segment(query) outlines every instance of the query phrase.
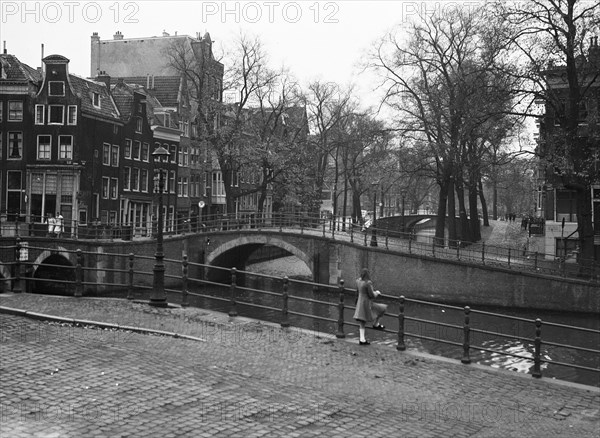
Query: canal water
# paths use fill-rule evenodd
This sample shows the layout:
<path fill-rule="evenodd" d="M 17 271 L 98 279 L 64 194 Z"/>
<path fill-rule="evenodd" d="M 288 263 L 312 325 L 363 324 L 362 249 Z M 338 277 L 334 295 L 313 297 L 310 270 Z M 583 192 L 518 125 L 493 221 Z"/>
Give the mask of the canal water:
<path fill-rule="evenodd" d="M 600 320 L 599 315 L 487 307 L 472 309 L 470 316 L 470 328 L 505 334 L 510 337 L 471 332 L 471 345 L 499 352 L 480 351 L 473 348 L 469 351 L 472 362 L 531 375 L 533 368 L 533 356 L 536 318 L 541 318 L 542 359 L 557 362 L 570 363 L 592 368 L 600 369 L 600 355 L 549 344 L 567 345 L 598 350 L 600 345 L 600 335 L 564 327 L 553 327 L 549 323 L 600 330 Z M 288 287 L 289 301 L 289 322 L 294 326 L 335 335 L 337 328 L 339 292 L 334 289 L 316 291 L 308 284 L 307 267 L 295 267 L 293 257 L 249 266 L 246 271 L 279 276 L 297 272 L 291 279 Z M 463 357 L 463 325 L 465 317 L 463 309 L 450 306 L 433 306 L 416 303 L 405 303 L 405 342 L 408 349 L 459 359 Z M 236 292 L 238 315 L 279 323 L 282 319 L 282 311 L 255 307 L 256 304 L 281 310 L 283 285 L 281 281 L 245 274 L 242 285 Z M 203 286 L 198 288 L 190 287 L 190 305 L 226 312 L 231 308 L 229 287 Z M 553 378 L 600 387 L 600 372 L 582 370 L 546 362 L 541 365 L 542 375 L 547 378 Z M 373 342 L 395 348 L 397 344 L 398 319 L 386 315 L 382 322 L 386 327 L 386 331 L 367 330 L 367 338 Z M 344 331 L 347 338 L 357 338 L 358 327 L 353 319 L 353 309 L 345 309 L 344 320 Z M 388 313 L 397 314 L 399 310 L 398 299 L 388 299 Z M 482 311 L 527 319 L 523 321 L 476 313 Z M 266 290 L 278 293 L 270 296 L 246 289 Z M 346 297 L 345 306 L 354 306 L 354 297 Z M 222 299 L 215 299 L 193 296 L 194 292 Z M 460 327 L 437 326 L 424 320 Z M 507 356 L 498 352 L 511 353 L 525 358 Z M 171 300 L 178 303 L 181 297 L 173 295 Z M 451 345 L 439 341 L 450 341 L 460 345 Z M 420 339 L 412 335 L 424 336 L 431 340 Z M 410 291 L 403 291 L 404 296 L 410 296 Z M 295 313 L 319 317 L 310 318 Z"/>

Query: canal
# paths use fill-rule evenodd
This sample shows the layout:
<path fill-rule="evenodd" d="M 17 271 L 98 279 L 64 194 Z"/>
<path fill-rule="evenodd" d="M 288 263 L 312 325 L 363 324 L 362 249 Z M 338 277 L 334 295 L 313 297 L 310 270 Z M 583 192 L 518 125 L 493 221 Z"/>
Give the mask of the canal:
<path fill-rule="evenodd" d="M 600 367 L 600 355 L 546 344 L 546 342 L 598 350 L 600 343 L 600 335 L 546 324 L 551 323 L 600 330 L 600 319 L 598 315 L 549 311 L 538 311 L 489 307 L 478 307 L 470 313 L 470 328 L 505 334 L 516 339 L 471 332 L 471 344 L 485 348 L 533 358 L 534 346 L 532 341 L 535 336 L 535 318 L 543 320 L 542 331 L 542 359 L 570 363 L 596 369 Z M 310 281 L 310 273 L 303 263 L 294 257 L 287 257 L 249 266 L 246 271 L 278 276 L 290 275 L 291 280 L 288 288 L 289 300 L 289 322 L 294 326 L 335 335 L 337 328 L 339 294 L 335 289 L 314 291 L 312 286 L 294 280 Z M 408 302 L 405 306 L 405 332 L 438 340 L 445 340 L 462 344 L 463 336 L 464 311 L 450 306 L 433 306 Z M 237 292 L 237 310 L 240 315 L 280 323 L 282 315 L 280 310 L 263 309 L 242 303 L 247 303 L 280 309 L 282 304 L 281 295 L 267 295 L 239 288 Z M 471 349 L 471 362 L 522 373 L 531 373 L 534 364 L 531 360 Z M 553 364 L 541 363 L 542 375 L 547 378 L 553 378 L 600 387 L 600 373 Z M 461 360 L 463 352 L 462 347 L 406 335 L 405 340 L 406 348 Z M 398 319 L 393 317 L 384 317 L 385 332 L 367 330 L 367 336 L 372 342 L 394 348 L 397 343 Z M 282 292 L 282 282 L 262 277 L 245 275 L 244 288 Z M 231 306 L 228 301 L 192 296 L 189 304 L 228 313 Z M 353 310 L 346 308 L 344 318 L 344 330 L 347 338 L 357 338 L 358 327 L 353 319 Z M 210 286 L 197 288 L 201 294 L 230 299 L 230 288 Z M 511 316 L 528 320 L 528 322 L 476 313 L 475 310 Z M 389 313 L 397 314 L 399 309 L 398 300 L 389 300 Z M 409 319 L 409 318 L 431 321 L 462 327 L 457 329 Z M 354 306 L 354 299 L 349 297 L 345 301 L 345 306 Z M 382 291 L 390 295 L 399 295 L 398 291 Z M 318 320 L 295 314 L 315 315 Z M 301 299 L 308 299 L 331 304 L 308 302 Z M 410 291 L 401 291 L 406 297 L 410 297 Z M 181 298 L 173 296 L 174 303 Z"/>
<path fill-rule="evenodd" d="M 471 332 L 471 345 L 524 357 L 522 358 L 470 348 L 470 362 L 531 375 L 533 367 L 533 357 L 536 317 L 543 321 L 541 335 L 543 360 L 573 364 L 596 369 L 600 368 L 600 355 L 549 344 L 548 343 L 598 350 L 600 345 L 600 335 L 564 327 L 569 326 L 600 330 L 600 318 L 594 314 L 588 314 L 489 307 L 472 308 L 470 316 L 470 328 L 507 335 L 503 336 Z M 237 300 L 236 311 L 242 316 L 278 323 L 282 322 L 282 280 L 264 277 L 264 275 L 281 277 L 288 275 L 290 279 L 288 290 L 288 320 L 292 326 L 334 335 L 337 331 L 339 293 L 335 288 L 315 291 L 309 283 L 310 272 L 303 262 L 293 256 L 250 265 L 246 269 L 247 274 L 238 276 Z M 460 360 L 463 356 L 463 325 L 465 316 L 463 308 L 446 305 L 430 305 L 408 302 L 405 306 L 405 344 L 408 349 Z M 231 308 L 229 286 L 201 285 L 189 283 L 189 305 L 227 313 Z M 540 366 L 544 378 L 551 378 L 600 387 L 600 373 L 545 362 Z M 398 318 L 385 316 L 382 322 L 387 328 L 384 332 L 367 329 L 367 338 L 373 343 L 395 348 L 397 344 Z M 353 319 L 353 310 L 346 308 L 344 314 L 344 331 L 347 338 L 358 338 L 358 326 Z M 399 313 L 398 299 L 387 300 L 389 314 Z M 410 291 L 381 291 L 388 295 L 410 297 Z M 168 302 L 180 303 L 182 298 L 180 293 L 170 292 Z M 511 316 L 528 321 L 478 313 L 479 311 Z M 354 306 L 354 297 L 346 296 L 345 306 Z M 458 328 L 436 325 L 427 321 L 458 326 Z M 451 345 L 439 341 L 455 342 L 460 345 Z M 249 272 L 263 274 L 263 276 L 253 276 Z M 144 293 L 135 298 L 148 298 Z M 564 325 L 557 328 L 548 323 Z M 413 335 L 423 336 L 429 339 L 421 339 Z M 346 288 L 354 286 L 347 281 Z M 271 290 L 272 294 L 258 292 Z"/>

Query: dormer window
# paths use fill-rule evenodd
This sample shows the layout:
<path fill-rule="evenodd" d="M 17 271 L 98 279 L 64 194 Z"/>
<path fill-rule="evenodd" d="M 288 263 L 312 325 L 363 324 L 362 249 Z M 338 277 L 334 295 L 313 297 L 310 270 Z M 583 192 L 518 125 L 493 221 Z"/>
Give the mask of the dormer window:
<path fill-rule="evenodd" d="M 100 97 L 99 93 L 95 92 L 93 92 L 92 95 L 92 103 L 94 107 L 99 108 L 100 108 Z"/>
<path fill-rule="evenodd" d="M 65 86 L 64 82 L 60 81 L 50 81 L 49 84 L 49 96 L 64 96 L 65 94 Z"/>
<path fill-rule="evenodd" d="M 136 132 L 141 133 L 142 131 L 143 122 L 142 124 L 142 118 L 138 117 L 137 119 L 136 117 Z"/>

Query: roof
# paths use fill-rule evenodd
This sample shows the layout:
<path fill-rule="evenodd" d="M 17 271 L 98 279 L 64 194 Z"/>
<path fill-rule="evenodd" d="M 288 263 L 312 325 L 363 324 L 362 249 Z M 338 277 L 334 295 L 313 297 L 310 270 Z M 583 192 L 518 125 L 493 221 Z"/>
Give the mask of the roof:
<path fill-rule="evenodd" d="M 73 74 L 69 74 L 69 80 L 76 95 L 81 98 L 81 108 L 83 112 L 96 115 L 107 118 L 120 118 L 120 113 L 113 99 L 109 93 L 105 84 L 91 80 L 82 78 Z M 98 93 L 100 98 L 100 108 L 95 107 L 92 103 L 93 93 Z"/>
<path fill-rule="evenodd" d="M 156 76 L 148 78 L 147 76 L 136 76 L 134 77 L 123 77 L 124 82 L 131 84 L 136 84 L 145 87 L 148 85 L 148 80 L 150 82 L 149 92 L 160 102 L 159 106 L 170 107 L 177 107 L 181 81 L 180 76 Z"/>
<path fill-rule="evenodd" d="M 0 61 L 2 73 L 1 78 L 8 81 L 25 82 L 37 82 L 41 81 L 41 73 L 35 69 L 19 61 L 16 56 L 7 54 L 0 54 Z"/>

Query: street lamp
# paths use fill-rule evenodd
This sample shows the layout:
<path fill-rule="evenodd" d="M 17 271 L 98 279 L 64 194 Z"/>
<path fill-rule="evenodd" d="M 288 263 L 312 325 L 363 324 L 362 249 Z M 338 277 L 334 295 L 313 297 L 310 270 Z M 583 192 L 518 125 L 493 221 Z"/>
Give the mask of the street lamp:
<path fill-rule="evenodd" d="M 371 239 L 370 246 L 375 247 L 379 246 L 378 245 L 377 240 L 376 219 L 377 199 L 377 190 L 379 183 L 375 182 L 376 183 L 372 183 L 373 189 L 374 187 L 373 209 L 373 220 L 371 225 L 372 229 L 372 234 Z"/>
<path fill-rule="evenodd" d="M 160 145 L 151 153 L 154 161 L 155 167 L 158 171 L 158 207 L 157 230 L 157 239 L 155 257 L 155 264 L 153 270 L 153 288 L 149 304 L 158 307 L 167 307 L 166 294 L 164 284 L 165 268 L 164 264 L 163 239 L 163 201 L 164 177 L 164 170 L 162 164 L 167 161 L 170 156 L 170 152 Z"/>

